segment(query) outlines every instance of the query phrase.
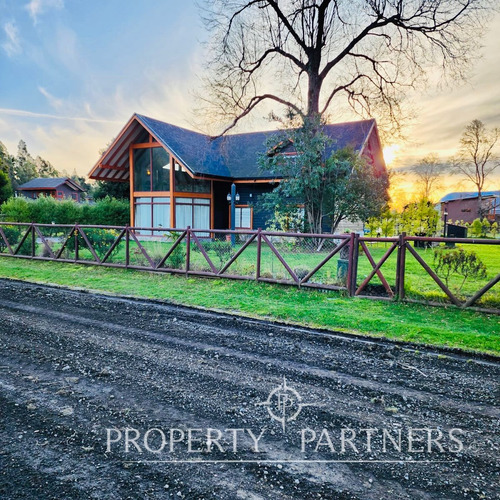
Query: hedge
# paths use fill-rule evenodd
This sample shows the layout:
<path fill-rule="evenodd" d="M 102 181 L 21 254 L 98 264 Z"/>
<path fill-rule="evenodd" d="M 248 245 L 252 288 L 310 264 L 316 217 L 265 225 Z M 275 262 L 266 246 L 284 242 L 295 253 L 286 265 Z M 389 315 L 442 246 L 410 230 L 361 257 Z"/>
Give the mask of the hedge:
<path fill-rule="evenodd" d="M 128 201 L 107 197 L 94 203 L 77 203 L 72 200 L 57 200 L 51 197 L 42 196 L 34 200 L 22 197 L 11 198 L 0 206 L 0 212 L 3 216 L 2 220 L 10 222 L 32 222 L 44 224 L 76 224 L 111 225 L 124 226 L 129 223 L 130 209 Z"/>

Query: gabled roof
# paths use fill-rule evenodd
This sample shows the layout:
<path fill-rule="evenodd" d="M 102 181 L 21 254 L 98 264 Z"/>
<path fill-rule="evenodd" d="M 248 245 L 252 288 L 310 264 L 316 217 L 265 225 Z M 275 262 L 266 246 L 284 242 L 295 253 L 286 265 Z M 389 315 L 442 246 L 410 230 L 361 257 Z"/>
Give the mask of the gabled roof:
<path fill-rule="evenodd" d="M 148 132 L 162 145 L 172 153 L 194 176 L 234 179 L 267 179 L 273 176 L 268 172 L 262 171 L 258 165 L 258 158 L 265 150 L 265 142 L 274 136 L 278 137 L 282 135 L 283 131 L 275 131 L 231 134 L 212 140 L 209 136 L 141 115 L 134 114 L 118 136 L 91 171 L 89 176 L 94 179 L 117 181 L 126 181 L 129 177 L 128 165 L 129 157 L 129 145 L 133 143 L 148 142 Z M 375 119 L 329 125 L 324 127 L 324 131 L 333 141 L 331 151 L 349 146 L 361 153 L 371 134 L 376 128 Z"/>
<path fill-rule="evenodd" d="M 36 178 L 29 181 L 19 186 L 18 186 L 17 190 L 25 190 L 48 189 L 55 189 L 63 184 L 67 184 L 70 188 L 84 192 L 84 189 L 71 179 L 66 177 L 61 178 Z"/>
<path fill-rule="evenodd" d="M 444 196 L 440 201 L 441 203 L 459 200 L 478 198 L 478 192 L 453 192 Z M 500 191 L 485 191 L 481 193 L 483 198 L 488 197 L 500 197 Z"/>

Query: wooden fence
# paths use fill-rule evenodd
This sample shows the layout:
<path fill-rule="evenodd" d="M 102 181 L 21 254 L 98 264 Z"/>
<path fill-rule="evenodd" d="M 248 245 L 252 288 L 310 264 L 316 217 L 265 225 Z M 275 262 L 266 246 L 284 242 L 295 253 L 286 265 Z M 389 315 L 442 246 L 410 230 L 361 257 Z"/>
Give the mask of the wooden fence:
<path fill-rule="evenodd" d="M 409 259 L 414 259 L 444 294 L 443 304 L 452 304 L 461 308 L 473 306 L 500 281 L 500 273 L 491 278 L 479 289 L 463 297 L 452 290 L 415 248 L 442 244 L 451 245 L 491 245 L 498 249 L 500 240 L 421 237 L 401 235 L 397 237 L 380 238 L 366 237 L 354 233 L 336 235 L 322 234 L 270 232 L 261 230 L 249 231 L 149 228 L 85 225 L 35 224 L 0 222 L 0 255 L 11 257 L 45 261 L 56 261 L 82 264 L 211 277 L 252 280 L 328 290 L 344 290 L 348 296 L 367 296 L 398 300 L 406 300 L 407 290 L 405 284 Z M 357 277 L 362 257 L 369 261 L 368 270 L 362 280 Z M 387 278 L 388 261 L 392 255 L 392 261 L 394 278 Z M 383 255 L 374 256 L 374 244 L 379 251 L 381 245 L 385 245 Z M 379 285 L 372 285 L 376 275 Z"/>

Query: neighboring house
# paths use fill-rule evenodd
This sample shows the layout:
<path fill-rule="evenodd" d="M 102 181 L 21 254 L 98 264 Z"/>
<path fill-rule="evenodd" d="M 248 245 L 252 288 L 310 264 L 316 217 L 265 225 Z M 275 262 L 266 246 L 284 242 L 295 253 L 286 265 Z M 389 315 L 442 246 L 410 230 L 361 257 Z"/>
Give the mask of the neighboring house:
<path fill-rule="evenodd" d="M 130 183 L 131 225 L 137 227 L 151 227 L 213 229 L 226 229 L 230 227 L 230 212 L 228 198 L 232 183 L 236 184 L 237 195 L 235 228 L 240 229 L 251 229 L 264 228 L 270 215 L 261 209 L 259 199 L 262 194 L 272 191 L 281 180 L 258 168 L 258 158 L 265 150 L 266 139 L 282 133 L 278 131 L 234 134 L 212 140 L 208 136 L 140 115 L 134 114 L 91 171 L 89 177 L 96 180 Z M 332 151 L 349 146 L 368 159 L 377 173 L 385 173 L 385 165 L 375 119 L 325 126 L 325 133 L 333 139 Z"/>
<path fill-rule="evenodd" d="M 447 212 L 447 220 L 455 222 L 463 221 L 465 223 L 471 223 L 480 216 L 478 192 L 454 192 L 446 195 L 440 201 L 442 218 L 444 221 L 444 213 Z M 484 191 L 482 195 L 481 203 L 483 212 L 490 222 L 500 222 L 500 191 Z"/>
<path fill-rule="evenodd" d="M 64 177 L 66 178 L 39 178 L 33 179 L 19 186 L 16 190 L 16 194 L 19 196 L 24 196 L 28 198 L 35 199 L 41 195 L 53 197 L 57 199 L 62 200 L 67 198 L 72 199 L 78 202 L 82 201 L 82 194 L 86 191 L 77 183 L 70 178 Z"/>

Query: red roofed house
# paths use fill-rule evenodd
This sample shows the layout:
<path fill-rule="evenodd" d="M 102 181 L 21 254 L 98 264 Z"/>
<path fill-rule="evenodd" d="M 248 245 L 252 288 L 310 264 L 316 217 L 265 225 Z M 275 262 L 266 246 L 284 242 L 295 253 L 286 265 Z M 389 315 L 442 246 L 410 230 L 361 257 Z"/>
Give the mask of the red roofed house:
<path fill-rule="evenodd" d="M 16 190 L 16 194 L 29 198 L 34 199 L 38 198 L 40 195 L 49 196 L 62 200 L 67 198 L 72 199 L 78 202 L 82 201 L 82 195 L 85 191 L 81 186 L 70 178 L 65 177 L 63 178 L 35 178 L 19 186 Z"/>

